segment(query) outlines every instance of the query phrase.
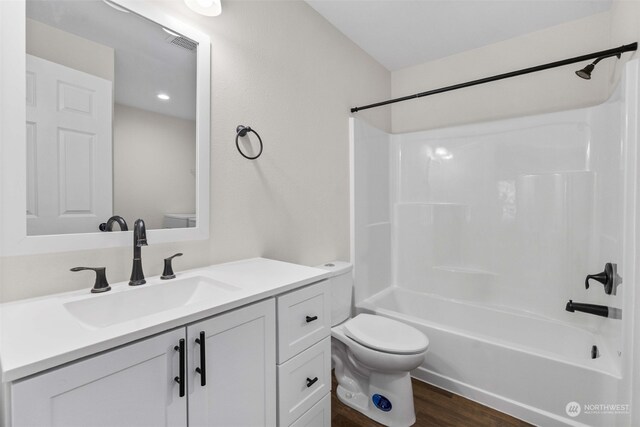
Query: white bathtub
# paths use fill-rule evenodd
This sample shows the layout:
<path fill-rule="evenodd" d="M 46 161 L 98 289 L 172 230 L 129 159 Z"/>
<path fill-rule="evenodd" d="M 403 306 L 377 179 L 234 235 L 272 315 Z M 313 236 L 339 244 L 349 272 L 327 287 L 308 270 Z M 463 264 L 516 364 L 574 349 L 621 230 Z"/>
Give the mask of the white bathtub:
<path fill-rule="evenodd" d="M 620 426 L 629 425 L 629 416 L 624 407 L 593 407 L 591 412 L 584 405 L 628 404 L 622 401 L 622 383 L 615 354 L 611 354 L 602 338 L 588 331 L 563 323 L 523 313 L 447 299 L 432 295 L 393 287 L 376 294 L 358 306 L 359 311 L 375 313 L 405 322 L 424 332 L 431 342 L 424 364 L 411 374 L 415 377 L 532 423 L 543 426 L 562 425 Z M 565 409 L 570 402 L 577 402 L 585 409 L 576 417 L 569 417 Z M 600 355 L 597 359 L 591 359 L 591 347 L 597 344 Z"/>

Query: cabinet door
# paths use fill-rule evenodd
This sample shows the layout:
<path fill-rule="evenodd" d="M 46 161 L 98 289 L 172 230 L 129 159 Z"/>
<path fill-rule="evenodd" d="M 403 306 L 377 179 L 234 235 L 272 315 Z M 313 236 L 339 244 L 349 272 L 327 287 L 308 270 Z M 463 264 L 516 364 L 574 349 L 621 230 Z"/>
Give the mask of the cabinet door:
<path fill-rule="evenodd" d="M 192 325 L 187 328 L 189 363 L 188 367 L 189 387 L 189 427 L 202 426 L 212 426 L 229 427 L 233 426 L 252 427 L 274 426 L 276 421 L 275 304 L 272 299 L 238 309 Z M 202 376 L 195 370 L 203 367 L 199 344 L 201 331 L 204 337 L 205 349 L 204 363 L 206 384 L 202 386 Z"/>
<path fill-rule="evenodd" d="M 68 427 L 111 426 L 187 426 L 186 397 L 179 397 L 179 386 L 174 380 L 179 371 L 179 354 L 174 348 L 184 336 L 184 327 L 102 354 L 11 384 L 12 410 L 11 415 L 13 427 L 33 426 L 63 426 Z"/>

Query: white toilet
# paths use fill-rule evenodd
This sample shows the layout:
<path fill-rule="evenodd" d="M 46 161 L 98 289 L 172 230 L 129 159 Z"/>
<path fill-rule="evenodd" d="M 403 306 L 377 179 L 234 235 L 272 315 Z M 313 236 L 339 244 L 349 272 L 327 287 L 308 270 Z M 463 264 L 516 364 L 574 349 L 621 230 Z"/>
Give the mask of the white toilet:
<path fill-rule="evenodd" d="M 317 267 L 333 272 L 330 278 L 332 297 L 331 301 L 332 317 L 332 362 L 338 383 L 336 392 L 340 401 L 382 424 L 397 427 L 409 426 L 415 423 L 415 414 L 411 381 L 409 371 L 421 365 L 426 354 L 429 342 L 425 335 L 413 327 L 385 317 L 368 314 L 360 314 L 351 319 L 353 281 L 351 264 L 337 261 Z"/>

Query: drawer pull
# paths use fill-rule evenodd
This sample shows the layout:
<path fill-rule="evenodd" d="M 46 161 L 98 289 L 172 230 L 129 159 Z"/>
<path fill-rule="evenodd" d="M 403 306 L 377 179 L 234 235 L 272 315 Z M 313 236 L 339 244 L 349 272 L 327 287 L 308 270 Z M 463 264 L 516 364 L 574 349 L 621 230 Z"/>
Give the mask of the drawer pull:
<path fill-rule="evenodd" d="M 206 386 L 206 358 L 205 347 L 206 341 L 205 332 L 201 331 L 198 338 L 194 340 L 200 347 L 200 367 L 195 367 L 195 371 L 200 374 L 201 380 L 201 386 Z"/>
<path fill-rule="evenodd" d="M 309 323 L 314 321 L 318 319 L 318 316 L 312 316 L 314 317 L 308 316 L 306 316 L 306 322 Z"/>
<path fill-rule="evenodd" d="M 179 376 L 174 377 L 174 381 L 179 384 L 179 396 L 184 398 L 185 394 L 185 360 L 185 340 L 180 338 L 179 342 L 179 346 L 175 346 L 174 350 L 179 352 Z"/>
<path fill-rule="evenodd" d="M 318 381 L 318 377 L 316 377 L 312 379 L 308 378 L 305 380 L 307 380 L 307 384 L 306 384 L 308 388 L 310 387 Z"/>

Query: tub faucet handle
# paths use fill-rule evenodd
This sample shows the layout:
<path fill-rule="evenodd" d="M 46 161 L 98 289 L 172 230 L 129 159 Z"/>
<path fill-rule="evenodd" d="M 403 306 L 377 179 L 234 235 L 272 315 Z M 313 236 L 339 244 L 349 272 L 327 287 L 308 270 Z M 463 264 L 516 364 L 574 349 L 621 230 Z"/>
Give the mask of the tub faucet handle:
<path fill-rule="evenodd" d="M 598 281 L 604 285 L 605 293 L 609 295 L 616 295 L 617 286 L 621 283 L 621 278 L 617 274 L 617 265 L 613 263 L 606 263 L 604 271 L 596 274 L 591 275 L 587 275 L 585 281 L 585 288 L 589 290 L 589 280 L 592 279 Z"/>

